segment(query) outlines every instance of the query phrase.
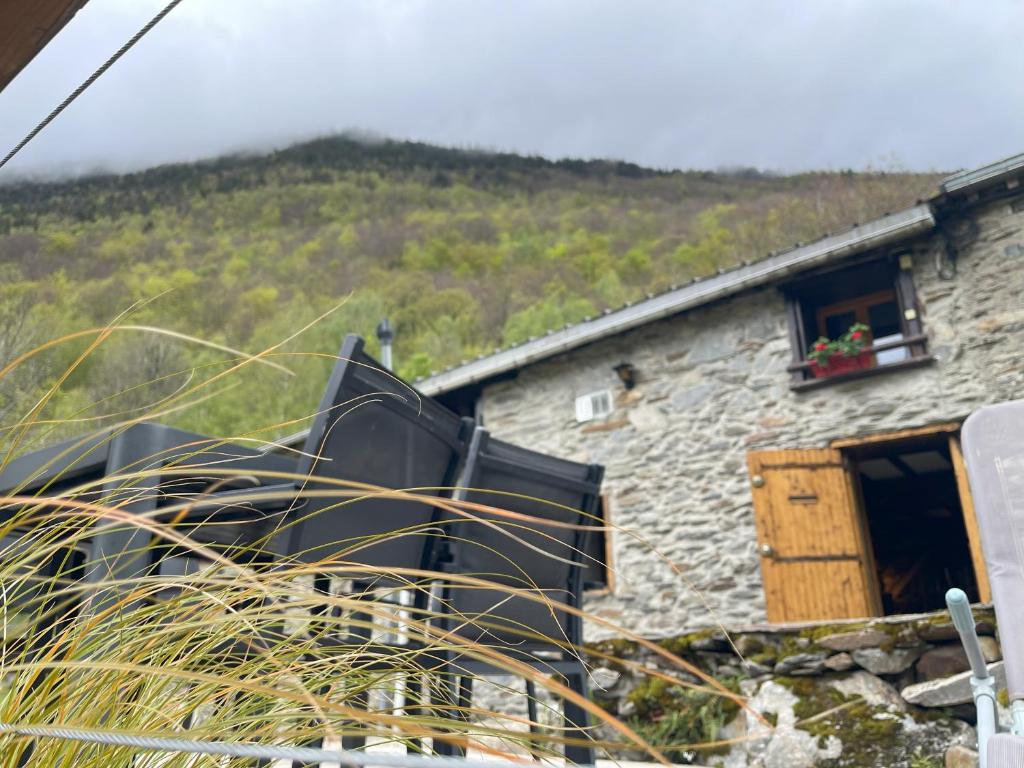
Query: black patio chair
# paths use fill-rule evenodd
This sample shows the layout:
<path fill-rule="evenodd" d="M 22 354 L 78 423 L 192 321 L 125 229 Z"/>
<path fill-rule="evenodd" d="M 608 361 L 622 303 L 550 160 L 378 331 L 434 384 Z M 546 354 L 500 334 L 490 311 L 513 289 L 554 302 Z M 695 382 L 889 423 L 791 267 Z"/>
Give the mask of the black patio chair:
<path fill-rule="evenodd" d="M 587 698 L 587 672 L 582 661 L 582 625 L 580 617 L 569 609 L 580 609 L 585 572 L 598 569 L 598 563 L 586 561 L 591 525 L 599 522 L 599 496 L 604 468 L 555 458 L 494 439 L 482 428 L 476 429 L 456 498 L 528 516 L 516 519 L 470 510 L 480 521 L 452 515 L 446 522 L 450 560 L 444 568 L 451 573 L 476 576 L 515 591 L 460 586 L 454 580 L 444 585 L 437 607 L 445 616 L 444 626 L 464 639 L 491 647 L 496 651 L 543 672 L 560 676 L 574 693 Z M 508 673 L 495 664 L 463 654 L 450 655 L 442 672 L 453 683 L 458 678 L 458 711 L 463 718 L 471 705 L 473 676 Z M 565 699 L 562 710 L 567 733 L 573 740 L 565 745 L 566 760 L 579 764 L 593 764 L 594 750 L 589 744 L 587 711 L 574 702 Z M 527 702 L 532 731 L 537 721 L 536 694 L 532 681 L 527 680 Z M 458 752 L 447 745 L 441 745 L 443 754 Z M 569 524 L 562 527 L 551 526 L 550 522 Z M 544 600 L 531 600 L 527 594 Z"/>
<path fill-rule="evenodd" d="M 358 589 L 369 599 L 368 588 L 405 586 L 403 579 L 387 577 L 389 568 L 431 568 L 437 531 L 429 527 L 438 518 L 436 509 L 425 503 L 366 492 L 362 498 L 342 499 L 343 488 L 331 481 L 340 480 L 393 489 L 416 489 L 419 496 L 446 497 L 458 474 L 472 433 L 472 421 L 460 418 L 385 371 L 364 351 L 363 340 L 352 334 L 345 339 L 315 419 L 306 436 L 299 460 L 269 452 L 219 446 L 229 456 L 216 462 L 238 468 L 237 478 L 204 477 L 202 451 L 195 456 L 173 449 L 178 442 L 190 445 L 212 440 L 157 425 L 138 425 L 117 435 L 54 446 L 13 463 L 0 477 L 0 487 L 32 492 L 57 482 L 65 484 L 97 479 L 160 464 L 146 457 L 171 455 L 174 470 L 170 493 L 164 490 L 159 472 L 122 490 L 116 481 L 103 485 L 104 496 L 121 500 L 120 509 L 142 513 L 189 498 L 191 506 L 189 535 L 203 544 L 213 543 L 251 554 L 253 541 L 262 544 L 266 560 L 315 563 L 341 555 L 347 566 L 366 566 L 365 579 Z M 146 531 L 127 525 L 99 526 L 84 571 L 91 581 L 108 575 L 123 580 L 145 573 L 153 566 L 146 554 L 154 549 Z M 160 568 L 184 575 L 197 569 L 196 558 L 184 550 L 169 558 L 164 551 Z M 366 626 L 329 639 L 369 646 L 370 632 Z M 267 480 L 260 471 L 292 472 L 294 480 Z M 331 588 L 329 575 L 317 577 L 315 588 L 326 593 Z M 413 610 L 425 609 L 425 591 L 416 590 Z M 104 606 L 121 597 L 108 591 Z M 196 473 L 183 472 L 182 465 L 190 462 Z"/>
<path fill-rule="evenodd" d="M 155 423 L 139 423 L 56 444 L 15 459 L 0 474 L 0 494 L 36 497 L 45 507 L 47 498 L 64 495 L 142 516 L 213 487 L 226 490 L 257 485 L 263 472 L 294 472 L 293 460 Z M 132 579 L 159 567 L 160 556 L 168 554 L 168 546 L 155 546 L 150 532 L 130 523 L 99 520 L 92 523 L 80 568 L 86 582 Z M 277 519 L 251 507 L 226 504 L 213 525 L 207 509 L 176 523 L 178 528 L 201 543 L 226 548 L 250 545 L 272 536 Z M 116 588 L 104 588 L 104 597 L 92 599 L 91 606 L 97 610 L 120 601 Z M 3 513 L 14 513 L 9 507 Z"/>
<path fill-rule="evenodd" d="M 415 490 L 418 496 L 444 498 L 456 481 L 472 432 L 472 420 L 463 419 L 385 370 L 365 352 L 362 338 L 352 335 L 346 338 L 320 407 L 308 434 L 297 470 L 307 491 L 327 493 L 340 490 L 333 480 L 352 481 L 382 488 Z M 359 544 L 358 550 L 345 552 L 345 561 L 366 566 L 373 581 L 395 582 L 385 574 L 389 567 L 429 567 L 431 560 L 431 538 L 416 534 L 437 519 L 436 509 L 424 503 L 370 494 L 353 501 L 318 497 L 308 498 L 288 537 L 287 554 L 305 563 L 315 563 Z M 394 535 L 405 531 L 414 535 Z"/>
<path fill-rule="evenodd" d="M 473 429 L 472 420 L 461 418 L 385 370 L 365 352 L 363 339 L 349 334 L 344 342 L 311 428 L 298 439 L 290 439 L 288 447 L 302 446 L 293 482 L 263 485 L 258 489 L 211 494 L 197 503 L 197 510 L 214 510 L 236 498 L 269 514 L 284 508 L 282 527 L 271 548 L 279 561 L 314 565 L 334 560 L 343 563 L 353 590 L 346 596 L 373 602 L 380 587 L 393 593 L 408 587 L 413 594 L 412 614 L 423 616 L 428 604 L 428 585 L 417 585 L 391 572 L 398 569 L 432 570 L 439 551 L 438 511 L 428 500 L 448 498 L 462 466 Z M 336 630 L 318 634 L 319 648 L 342 647 L 366 669 L 388 669 L 396 649 L 408 657 L 414 648 L 373 641 L 370 610 L 341 619 L 326 603 L 320 613 L 326 626 Z M 314 590 L 329 596 L 333 579 L 328 568 L 314 578 Z M 388 490 L 412 490 L 421 501 L 388 495 Z M 363 745 L 361 736 L 345 736 L 344 747 L 351 749 Z M 268 497 L 266 502 L 253 499 L 260 493 Z M 410 695 L 416 695 L 416 683 L 409 685 Z M 357 696 L 351 703 L 366 706 Z"/>
<path fill-rule="evenodd" d="M 366 566 L 365 582 L 394 587 L 400 580 L 387 576 L 388 568 L 424 568 L 430 566 L 436 532 L 429 527 L 437 518 L 437 510 L 427 503 L 392 497 L 373 489 L 415 490 L 418 498 L 446 497 L 455 482 L 472 434 L 472 420 L 462 419 L 384 370 L 365 352 L 362 338 L 350 334 L 344 341 L 311 428 L 305 434 L 297 461 L 284 454 L 257 450 L 269 467 L 290 472 L 292 479 L 268 481 L 255 475 L 251 486 L 202 494 L 191 507 L 198 519 L 232 510 L 258 512 L 275 521 L 276 536 L 269 541 L 264 528 L 250 532 L 250 539 L 258 534 L 271 558 L 313 564 L 340 556 L 355 569 Z M 236 531 L 212 526 L 197 537 L 200 541 L 230 540 Z M 199 492 L 200 486 L 186 487 L 192 478 L 179 478 L 176 499 Z M 326 577 L 320 577 L 316 587 L 324 587 Z"/>
<path fill-rule="evenodd" d="M 1 508 L 0 513 L 8 519 L 24 506 L 59 507 L 58 497 L 70 498 L 141 515 L 154 512 L 184 491 L 193 494 L 212 485 L 228 488 L 255 484 L 255 476 L 265 471 L 292 471 L 293 461 L 155 423 L 140 423 L 66 441 L 12 460 L 0 474 L 0 495 L 30 498 L 26 504 Z M 127 522 L 96 520 L 89 523 L 85 536 L 76 538 L 73 546 L 55 549 L 37 572 L 45 583 L 39 584 L 40 602 L 33 614 L 40 621 L 28 631 L 27 647 L 31 654 L 46 652 L 62 626 L 83 609 L 98 612 L 120 605 L 120 610 L 129 610 L 136 604 L 123 599 L 131 592 L 130 579 L 162 572 L 176 548 L 168 542 L 156 543 L 147 529 Z M 251 551 L 250 542 L 272 536 L 275 521 L 258 510 L 238 508 L 224 511 L 214 527 L 195 519 L 181 521 L 186 533 L 208 544 Z M 19 531 L 7 538 L 2 554 L 17 552 L 40 531 Z M 83 601 L 56 597 L 61 585 L 84 582 Z M 19 757 L 19 764 L 28 764 L 32 750 L 27 747 Z M 215 465 L 220 472 L 212 474 L 207 469 Z"/>

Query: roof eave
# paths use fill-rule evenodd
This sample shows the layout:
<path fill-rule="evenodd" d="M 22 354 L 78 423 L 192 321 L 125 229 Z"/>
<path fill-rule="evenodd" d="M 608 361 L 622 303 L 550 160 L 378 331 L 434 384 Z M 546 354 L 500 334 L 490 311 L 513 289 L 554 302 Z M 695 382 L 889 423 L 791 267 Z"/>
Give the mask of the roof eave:
<path fill-rule="evenodd" d="M 88 0 L 54 0 L 48 3 L 34 2 L 30 0 L 14 0 L 0 14 L 10 28 L 3 28 L 5 47 L 0 53 L 0 91 L 4 90 L 14 79 L 50 42 L 53 38 L 85 4 Z"/>
<path fill-rule="evenodd" d="M 959 172 L 948 177 L 941 183 L 941 191 L 946 194 L 963 193 L 974 191 L 979 188 L 993 184 L 1005 179 L 1024 173 L 1024 153 L 972 170 Z"/>
<path fill-rule="evenodd" d="M 929 204 L 920 204 L 899 212 L 887 215 L 842 233 L 772 256 L 760 261 L 697 281 L 638 303 L 572 326 L 424 379 L 416 385 L 425 395 L 434 396 L 480 382 L 604 338 L 739 292 L 780 280 L 791 274 L 910 237 L 933 228 L 936 222 Z"/>

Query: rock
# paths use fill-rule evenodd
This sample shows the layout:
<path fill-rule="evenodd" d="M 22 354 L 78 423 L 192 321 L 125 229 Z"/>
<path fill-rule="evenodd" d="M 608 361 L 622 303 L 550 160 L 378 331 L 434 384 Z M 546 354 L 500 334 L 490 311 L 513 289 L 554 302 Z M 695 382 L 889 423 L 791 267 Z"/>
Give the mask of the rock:
<path fill-rule="evenodd" d="M 941 642 L 955 640 L 959 637 L 957 631 L 952 623 L 929 623 L 921 623 L 917 628 L 917 633 L 920 638 L 928 642 Z"/>
<path fill-rule="evenodd" d="M 876 647 L 888 639 L 888 635 L 884 632 L 872 629 L 864 629 L 855 631 L 831 634 L 819 639 L 816 644 L 834 651 L 852 651 L 867 648 Z"/>
<path fill-rule="evenodd" d="M 755 695 L 748 700 L 749 710 L 743 713 L 746 718 L 746 738 L 738 740 L 731 750 L 725 765 L 749 768 L 756 766 L 763 768 L 812 768 L 822 761 L 839 757 L 842 750 L 842 743 L 832 735 L 821 739 L 802 729 L 796 727 L 797 718 L 793 707 L 799 700 L 788 688 L 770 679 L 762 684 Z M 775 727 L 770 727 L 754 716 L 753 712 L 775 714 Z"/>
<path fill-rule="evenodd" d="M 991 663 L 1002 659 L 1001 650 L 998 643 L 994 637 L 984 636 L 980 636 L 979 641 L 985 661 Z"/>
<path fill-rule="evenodd" d="M 892 645 L 897 648 L 921 648 L 926 645 L 914 630 L 912 626 L 903 626 L 892 639 Z"/>
<path fill-rule="evenodd" d="M 600 690 L 607 691 L 614 687 L 622 679 L 622 673 L 605 667 L 597 667 L 591 671 L 591 681 L 594 687 Z"/>
<path fill-rule="evenodd" d="M 831 681 L 831 687 L 843 694 L 849 696 L 859 696 L 868 704 L 873 707 L 884 707 L 892 711 L 903 712 L 907 709 L 906 704 L 894 687 L 875 676 L 863 671 L 858 671 L 848 676 Z"/>
<path fill-rule="evenodd" d="M 775 667 L 775 673 L 779 675 L 800 675 L 819 674 L 825 670 L 824 663 L 827 655 L 823 652 L 797 653 L 778 661 Z"/>
<path fill-rule="evenodd" d="M 822 678 L 787 687 L 771 681 L 763 683 L 757 694 L 748 700 L 748 705 L 757 712 L 777 712 L 776 728 L 768 733 L 770 740 L 763 748 L 760 741 L 746 748 L 746 761 L 727 760 L 723 768 L 759 768 L 808 765 L 809 758 L 817 758 L 813 765 L 834 768 L 857 768 L 878 766 L 908 768 L 915 765 L 936 765 L 929 758 L 941 757 L 952 744 L 970 744 L 970 727 L 960 721 L 945 719 L 915 720 L 892 686 L 862 670 L 849 676 L 846 681 Z M 818 755 L 811 753 L 803 736 L 793 734 L 790 728 L 813 733 Z M 749 733 L 760 737 L 764 733 L 748 714 Z M 837 708 L 837 693 L 856 698 Z M 741 756 L 738 747 L 730 751 L 730 759 Z M 811 713 L 817 713 L 812 723 L 806 719 Z"/>
<path fill-rule="evenodd" d="M 690 644 L 690 649 L 694 651 L 721 652 L 730 652 L 732 648 L 726 637 L 718 632 L 709 636 L 694 639 Z"/>
<path fill-rule="evenodd" d="M 681 410 L 686 410 L 697 407 L 713 393 L 715 389 L 714 385 L 705 383 L 683 390 L 677 392 L 672 396 L 671 401 L 674 408 Z"/>
<path fill-rule="evenodd" d="M 969 669 L 969 663 L 965 652 L 960 646 L 951 644 L 928 650 L 923 653 L 916 665 L 917 678 L 920 683 L 953 676 Z"/>
<path fill-rule="evenodd" d="M 991 621 L 987 619 L 981 619 L 976 624 L 976 633 L 980 636 L 995 636 L 995 624 Z"/>
<path fill-rule="evenodd" d="M 910 668 L 920 655 L 920 649 L 895 649 L 888 651 L 877 648 L 866 648 L 853 651 L 853 659 L 857 664 L 873 674 L 879 675 L 886 674 L 898 674 Z"/>
<path fill-rule="evenodd" d="M 631 717 L 637 713 L 637 708 L 634 702 L 624 698 L 620 703 L 617 709 L 617 713 L 619 717 L 624 718 Z"/>
<path fill-rule="evenodd" d="M 720 331 L 700 334 L 693 344 L 686 361 L 691 365 L 700 363 L 709 362 L 723 358 L 735 352 L 735 341 Z"/>
<path fill-rule="evenodd" d="M 765 647 L 765 641 L 763 636 L 759 635 L 748 635 L 744 634 L 734 638 L 737 650 L 745 657 L 754 654 L 762 652 Z"/>
<path fill-rule="evenodd" d="M 742 665 L 743 672 L 750 677 L 755 677 L 772 673 L 773 668 L 767 665 L 747 660 Z"/>
<path fill-rule="evenodd" d="M 843 672 L 855 667 L 855 663 L 849 653 L 843 652 L 829 657 L 824 661 L 824 667 L 832 671 Z"/>
<path fill-rule="evenodd" d="M 979 761 L 979 757 L 977 752 L 961 745 L 954 745 L 947 750 L 945 756 L 945 768 L 977 768 Z"/>
<path fill-rule="evenodd" d="M 764 752 L 763 762 L 764 768 L 813 768 L 819 761 L 818 739 L 806 731 L 787 726 L 777 729 L 775 734 L 768 744 Z M 829 741 L 836 744 L 828 744 L 827 748 L 837 751 L 841 749 L 836 738 L 830 736 Z"/>
<path fill-rule="evenodd" d="M 943 707 L 972 702 L 969 671 L 950 677 L 907 686 L 901 692 L 902 698 L 912 704 L 924 707 Z M 988 665 L 989 673 L 996 678 L 997 688 L 1005 688 L 1006 682 L 1003 661 Z"/>

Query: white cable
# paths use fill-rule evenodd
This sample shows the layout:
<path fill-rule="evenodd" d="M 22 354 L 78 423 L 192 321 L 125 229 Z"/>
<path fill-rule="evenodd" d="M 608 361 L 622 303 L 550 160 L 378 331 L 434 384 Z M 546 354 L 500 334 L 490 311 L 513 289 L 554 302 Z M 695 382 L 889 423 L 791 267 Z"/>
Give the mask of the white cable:
<path fill-rule="evenodd" d="M 252 743 L 215 741 L 172 737 L 155 737 L 114 733 L 80 728 L 53 726 L 19 725 L 0 723 L 0 734 L 7 734 L 78 741 L 104 745 L 132 747 L 140 750 L 213 755 L 271 760 L 287 760 L 309 763 L 332 762 L 351 768 L 363 768 L 367 766 L 379 766 L 383 768 L 523 768 L 523 763 L 506 760 L 471 760 L 463 758 L 397 754 L 344 750 L 329 750 L 306 747 L 272 746 Z"/>

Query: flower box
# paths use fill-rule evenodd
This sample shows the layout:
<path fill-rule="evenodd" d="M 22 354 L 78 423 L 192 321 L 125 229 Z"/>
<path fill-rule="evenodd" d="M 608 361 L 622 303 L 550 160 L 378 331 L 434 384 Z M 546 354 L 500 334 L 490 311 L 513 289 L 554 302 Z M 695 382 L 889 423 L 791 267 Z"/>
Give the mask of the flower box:
<path fill-rule="evenodd" d="M 865 349 L 853 356 L 848 356 L 841 353 L 832 354 L 824 367 L 814 360 L 810 360 L 810 370 L 814 378 L 823 378 L 865 369 L 872 367 L 873 355 L 870 349 Z"/>

